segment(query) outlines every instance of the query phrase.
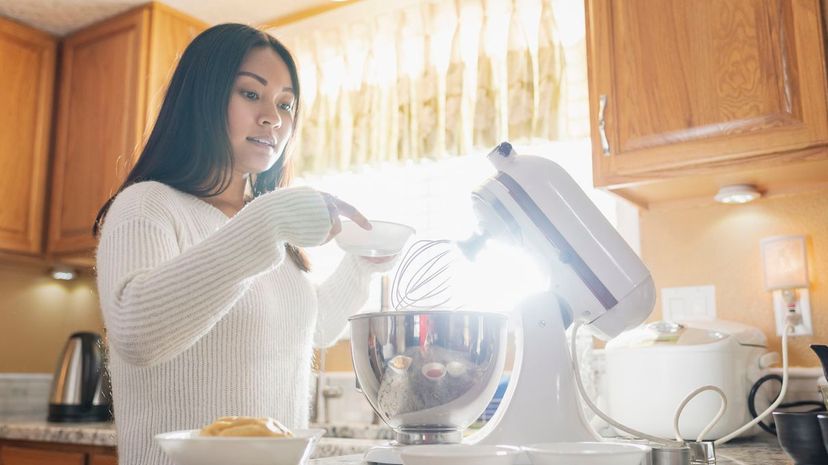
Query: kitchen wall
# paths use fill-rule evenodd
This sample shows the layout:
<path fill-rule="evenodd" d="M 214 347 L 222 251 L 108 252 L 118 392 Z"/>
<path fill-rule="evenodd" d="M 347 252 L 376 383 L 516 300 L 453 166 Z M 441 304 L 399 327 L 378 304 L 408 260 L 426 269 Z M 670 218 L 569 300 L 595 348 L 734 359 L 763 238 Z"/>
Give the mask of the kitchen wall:
<path fill-rule="evenodd" d="M 719 318 L 741 322 L 759 327 L 768 336 L 771 349 L 781 351 L 780 340 L 776 335 L 771 293 L 764 289 L 759 240 L 766 236 L 800 234 L 807 236 L 809 274 L 811 283 L 811 310 L 814 333 L 812 337 L 790 337 L 790 360 L 792 366 L 816 366 L 820 363 L 808 346 L 812 343 L 828 343 L 828 290 L 825 283 L 828 278 L 828 187 L 820 190 L 765 198 L 743 205 L 724 205 L 718 204 L 641 212 L 640 229 L 642 257 L 651 270 L 658 288 L 715 284 L 717 314 Z M 662 302 L 658 299 L 655 312 L 660 315 Z"/>
<path fill-rule="evenodd" d="M 808 255 L 811 284 L 811 307 L 815 336 L 791 338 L 791 364 L 797 366 L 814 366 L 819 363 L 808 347 L 810 343 L 828 342 L 828 291 L 825 286 L 828 266 L 828 189 L 810 192 L 762 199 L 746 205 L 710 205 L 647 211 L 640 214 L 642 256 L 652 271 L 658 288 L 712 284 L 716 286 L 717 313 L 720 318 L 743 322 L 757 326 L 767 334 L 772 349 L 779 350 L 779 339 L 775 334 L 771 294 L 764 290 L 760 257 L 759 240 L 764 237 L 785 234 L 805 234 L 808 238 Z M 53 372 L 56 358 L 70 333 L 81 330 L 104 331 L 90 271 L 73 282 L 54 281 L 43 269 L 12 264 L 0 264 L 0 372 Z M 330 371 L 351 371 L 350 347 L 347 341 L 342 341 L 327 351 L 326 369 Z M 661 300 L 656 303 L 654 318 L 661 316 Z"/>
<path fill-rule="evenodd" d="M 50 277 L 44 269 L 28 265 L 1 263 L 0 268 L 0 372 L 41 373 L 52 373 L 59 355 L 68 336 L 75 331 L 94 331 L 102 334 L 103 329 L 94 282 L 90 271 L 71 282 L 57 281 Z"/>

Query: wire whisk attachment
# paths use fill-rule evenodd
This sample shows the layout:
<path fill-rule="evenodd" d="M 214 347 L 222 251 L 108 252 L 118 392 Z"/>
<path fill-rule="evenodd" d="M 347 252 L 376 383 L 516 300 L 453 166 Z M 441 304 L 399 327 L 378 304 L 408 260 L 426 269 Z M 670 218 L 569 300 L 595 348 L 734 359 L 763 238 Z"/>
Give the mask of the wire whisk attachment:
<path fill-rule="evenodd" d="M 391 292 L 391 304 L 394 310 L 429 310 L 439 308 L 445 308 L 451 300 L 450 284 L 451 280 L 450 268 L 455 259 L 456 248 L 454 242 L 450 240 L 418 240 L 410 246 L 401 259 L 393 280 Z"/>

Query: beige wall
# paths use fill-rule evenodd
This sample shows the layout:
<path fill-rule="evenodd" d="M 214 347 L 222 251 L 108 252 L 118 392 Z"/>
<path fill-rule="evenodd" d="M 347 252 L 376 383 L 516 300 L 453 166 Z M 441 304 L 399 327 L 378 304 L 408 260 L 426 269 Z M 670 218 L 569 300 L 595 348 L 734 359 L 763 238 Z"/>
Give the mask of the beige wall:
<path fill-rule="evenodd" d="M 785 234 L 807 234 L 814 337 L 791 338 L 791 360 L 793 365 L 814 366 L 819 363 L 808 347 L 809 343 L 828 343 L 828 291 L 825 286 L 828 275 L 828 190 L 816 192 L 762 199 L 750 204 L 738 206 L 716 205 L 645 212 L 641 214 L 642 256 L 652 271 L 658 288 L 712 284 L 716 286 L 717 311 L 720 318 L 744 322 L 757 326 L 767 333 L 773 350 L 779 350 L 779 340 L 775 335 L 771 297 L 763 288 L 759 246 L 759 240 L 767 236 Z M 0 263 L 0 372 L 53 372 L 56 357 L 70 333 L 80 330 L 102 331 L 102 323 L 94 288 L 94 280 L 87 274 L 74 282 L 66 283 L 52 280 L 44 270 Z M 327 369 L 333 371 L 351 371 L 349 342 L 342 341 L 327 352 Z M 660 317 L 662 303 L 658 300 L 653 318 Z"/>
<path fill-rule="evenodd" d="M 94 288 L 94 282 L 89 273 L 72 282 L 63 282 L 52 279 L 45 270 L 27 265 L 0 264 L 0 372 L 53 372 L 57 358 L 71 332 L 86 330 L 102 333 L 103 325 Z"/>
<path fill-rule="evenodd" d="M 642 257 L 653 273 L 657 288 L 714 284 L 716 289 L 717 314 L 719 318 L 747 323 L 758 327 L 766 333 L 772 350 L 780 350 L 780 339 L 776 336 L 771 293 L 764 290 L 759 240 L 768 236 L 794 234 L 807 235 L 809 273 L 811 284 L 811 309 L 814 337 L 796 337 L 790 339 L 790 359 L 793 366 L 819 366 L 818 360 L 808 347 L 812 343 L 828 343 L 828 290 L 825 283 L 828 278 L 828 189 L 812 192 L 761 199 L 746 205 L 713 205 L 644 212 L 640 216 Z M 656 303 L 655 318 L 661 315 L 660 298 Z"/>

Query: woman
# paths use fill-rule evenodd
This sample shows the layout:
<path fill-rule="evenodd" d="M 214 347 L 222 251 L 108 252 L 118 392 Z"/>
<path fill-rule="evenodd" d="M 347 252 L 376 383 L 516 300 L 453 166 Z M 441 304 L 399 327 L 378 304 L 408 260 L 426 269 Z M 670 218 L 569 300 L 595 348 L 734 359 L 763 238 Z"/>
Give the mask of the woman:
<path fill-rule="evenodd" d="M 317 287 L 307 280 L 308 262 L 299 247 L 320 245 L 339 233 L 341 214 L 370 229 L 370 224 L 355 208 L 333 197 L 305 187 L 286 188 L 290 175 L 287 151 L 299 112 L 300 90 L 294 61 L 284 46 L 268 35 L 243 25 L 225 23 L 202 32 L 186 49 L 172 78 L 158 118 L 140 158 L 116 196 L 101 208 L 94 230 L 101 237 L 97 253 L 98 285 L 110 349 L 110 365 L 120 465 L 170 464 L 153 440 L 156 433 L 201 427 L 224 415 L 271 416 L 294 428 L 307 426 L 312 347 L 333 343 L 344 328 L 347 317 L 365 303 L 370 273 L 390 268 L 390 263 L 347 255 L 330 279 Z"/>

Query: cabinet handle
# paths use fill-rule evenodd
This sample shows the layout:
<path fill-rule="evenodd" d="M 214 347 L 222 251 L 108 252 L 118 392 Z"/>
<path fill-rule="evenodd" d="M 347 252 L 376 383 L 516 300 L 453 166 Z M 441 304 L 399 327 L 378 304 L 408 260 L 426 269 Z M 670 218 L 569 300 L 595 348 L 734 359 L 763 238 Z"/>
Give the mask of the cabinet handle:
<path fill-rule="evenodd" d="M 602 94 L 599 98 L 599 119 L 598 124 L 599 134 L 601 142 L 602 151 L 605 156 L 610 156 L 610 149 L 609 144 L 606 133 L 605 111 L 607 103 L 607 96 Z"/>

